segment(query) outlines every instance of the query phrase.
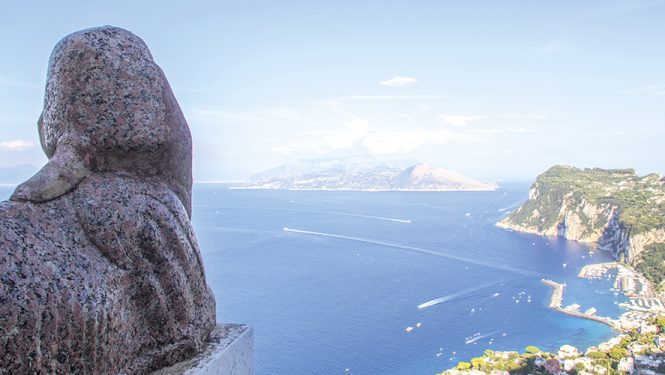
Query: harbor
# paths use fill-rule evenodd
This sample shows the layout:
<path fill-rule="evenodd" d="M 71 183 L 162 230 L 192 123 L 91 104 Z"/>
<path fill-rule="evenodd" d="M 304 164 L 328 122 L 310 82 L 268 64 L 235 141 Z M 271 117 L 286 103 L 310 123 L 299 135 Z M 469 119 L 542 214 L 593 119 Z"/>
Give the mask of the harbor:
<path fill-rule="evenodd" d="M 648 319 L 655 317 L 665 312 L 665 307 L 651 287 L 649 282 L 641 275 L 627 266 L 617 262 L 611 262 L 588 265 L 582 268 L 578 275 L 579 278 L 596 279 L 614 277 L 613 286 L 610 290 L 616 293 L 621 292 L 628 298 L 627 302 L 618 305 L 626 310 L 618 319 L 595 315 L 596 309 L 592 307 L 583 312 L 579 310 L 580 305 L 574 304 L 563 308 L 563 294 L 566 285 L 547 279 L 542 279 L 543 283 L 553 288 L 550 300 L 549 308 L 571 316 L 592 320 L 608 325 L 618 331 L 625 331 L 642 327 Z M 616 270 L 616 275 L 609 274 L 610 270 Z"/>
<path fill-rule="evenodd" d="M 550 308 L 559 312 L 572 316 L 591 320 L 606 324 L 615 329 L 620 329 L 615 320 L 607 317 L 603 317 L 595 315 L 595 308 L 591 308 L 584 312 L 579 311 L 579 305 L 575 304 L 567 307 L 562 307 L 563 297 L 563 293 L 565 286 L 565 284 L 558 283 L 547 279 L 542 279 L 543 283 L 553 288 L 549 306 Z"/>

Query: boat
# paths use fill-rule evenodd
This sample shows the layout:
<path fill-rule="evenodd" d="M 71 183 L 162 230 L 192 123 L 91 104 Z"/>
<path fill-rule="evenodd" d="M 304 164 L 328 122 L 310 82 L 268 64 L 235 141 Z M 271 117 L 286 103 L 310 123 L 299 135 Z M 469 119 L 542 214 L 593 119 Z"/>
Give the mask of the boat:
<path fill-rule="evenodd" d="M 579 310 L 580 306 L 580 305 L 575 303 L 563 308 L 566 310 L 571 311 L 575 311 Z"/>

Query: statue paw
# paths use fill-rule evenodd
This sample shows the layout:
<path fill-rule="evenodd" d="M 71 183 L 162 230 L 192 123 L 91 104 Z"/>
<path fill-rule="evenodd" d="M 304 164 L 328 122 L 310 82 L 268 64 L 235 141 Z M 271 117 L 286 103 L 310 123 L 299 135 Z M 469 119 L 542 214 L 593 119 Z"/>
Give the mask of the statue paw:
<path fill-rule="evenodd" d="M 76 151 L 71 148 L 68 147 L 58 150 L 44 167 L 28 180 L 17 187 L 9 199 L 15 201 L 27 201 L 37 203 L 41 203 L 54 199 L 67 193 L 73 190 L 90 172 Z"/>

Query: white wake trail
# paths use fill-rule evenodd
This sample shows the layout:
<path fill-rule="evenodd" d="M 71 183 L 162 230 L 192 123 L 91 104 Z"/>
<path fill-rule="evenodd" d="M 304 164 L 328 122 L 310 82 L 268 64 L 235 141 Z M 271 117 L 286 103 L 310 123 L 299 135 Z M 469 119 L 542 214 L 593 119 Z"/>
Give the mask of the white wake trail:
<path fill-rule="evenodd" d="M 479 286 L 468 288 L 448 295 L 433 299 L 418 305 L 418 309 L 422 309 L 443 303 L 462 296 L 468 294 L 484 289 L 502 282 L 501 280 L 496 282 L 488 283 Z"/>
<path fill-rule="evenodd" d="M 411 223 L 411 219 L 406 219 L 392 218 L 375 216 L 356 214 L 339 212 L 331 211 L 309 211 L 315 213 L 320 213 L 333 215 L 337 215 L 355 217 L 371 219 L 378 220 L 389 221 L 403 223 Z"/>
<path fill-rule="evenodd" d="M 430 255 L 456 260 L 489 268 L 501 270 L 527 276 L 536 276 L 539 275 L 533 272 L 512 267 L 498 265 L 491 263 L 451 254 L 441 253 L 426 249 L 387 242 L 348 236 L 333 234 L 311 231 L 301 230 L 284 227 L 282 231 L 311 235 L 349 240 L 354 241 L 384 246 L 399 249 Z"/>
<path fill-rule="evenodd" d="M 319 214 L 334 215 L 363 218 L 377 220 L 388 221 L 402 223 L 410 223 L 413 221 L 409 219 L 387 217 L 368 215 L 357 214 L 344 212 L 334 211 L 316 210 L 308 209 L 292 208 L 290 209 L 276 209 L 292 212 L 297 212 Z"/>

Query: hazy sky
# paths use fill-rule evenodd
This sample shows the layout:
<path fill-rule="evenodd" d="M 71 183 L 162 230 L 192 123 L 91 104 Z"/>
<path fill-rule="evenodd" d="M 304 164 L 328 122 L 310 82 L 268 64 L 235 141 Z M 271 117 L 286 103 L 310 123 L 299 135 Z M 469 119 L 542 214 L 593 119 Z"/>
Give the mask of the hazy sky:
<path fill-rule="evenodd" d="M 416 159 L 482 179 L 529 180 L 552 164 L 569 164 L 582 167 L 635 167 L 639 173 L 665 172 L 665 2 L 652 0 L 546 1 L 311 1 L 89 1 L 11 2 L 3 3 L 0 30 L 0 166 L 28 163 L 39 167 L 45 162 L 35 127 L 41 109 L 47 62 L 52 46 L 66 34 L 84 28 L 108 24 L 126 28 L 144 39 L 170 82 L 189 123 L 194 139 L 195 180 L 236 180 L 270 167 L 300 159 L 357 155 Z"/>

